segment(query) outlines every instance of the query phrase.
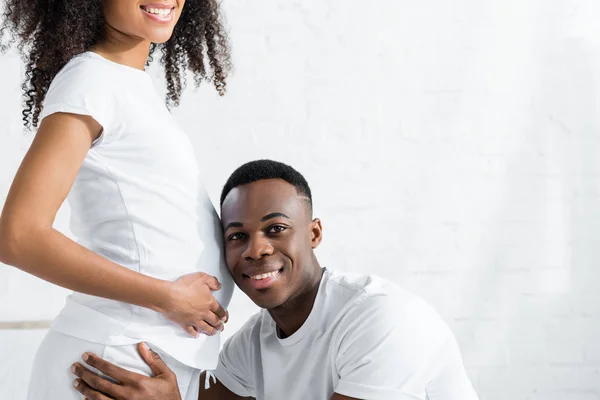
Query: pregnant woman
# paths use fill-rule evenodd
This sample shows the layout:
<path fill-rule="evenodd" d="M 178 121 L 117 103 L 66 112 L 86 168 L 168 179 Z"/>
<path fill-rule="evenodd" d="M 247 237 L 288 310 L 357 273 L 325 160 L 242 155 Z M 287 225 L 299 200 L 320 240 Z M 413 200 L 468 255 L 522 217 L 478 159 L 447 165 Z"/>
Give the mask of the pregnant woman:
<path fill-rule="evenodd" d="M 39 129 L 15 177 L 0 218 L 0 260 L 54 284 L 73 290 L 38 350 L 29 388 L 29 399 L 80 399 L 80 395 L 71 387 L 70 365 L 85 351 L 92 351 L 134 372 L 151 373 L 136 351 L 135 342 L 146 341 L 177 373 L 182 396 L 194 397 L 200 371 L 216 367 L 219 348 L 219 332 L 223 329 L 233 285 L 223 257 L 219 219 L 201 183 L 198 164 L 188 137 L 179 127 L 166 106 L 178 104 L 188 70 L 198 83 L 208 79 L 222 95 L 229 66 L 229 49 L 216 0 L 40 0 L 36 1 L 6 0 L 2 33 L 21 51 L 26 62 L 23 120 L 27 126 Z M 145 68 L 154 51 L 160 51 L 167 82 L 167 102 L 158 95 Z M 78 237 L 76 243 L 53 228 L 55 214 L 67 196 L 71 210 L 71 231 Z"/>

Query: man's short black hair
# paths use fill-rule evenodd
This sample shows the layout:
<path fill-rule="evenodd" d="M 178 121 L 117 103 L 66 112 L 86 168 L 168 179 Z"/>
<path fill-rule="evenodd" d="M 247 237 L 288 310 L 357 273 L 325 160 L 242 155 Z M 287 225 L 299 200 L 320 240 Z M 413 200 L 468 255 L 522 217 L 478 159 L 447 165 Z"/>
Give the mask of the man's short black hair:
<path fill-rule="evenodd" d="M 231 190 L 239 186 L 251 183 L 256 181 L 270 179 L 280 179 L 289 183 L 295 187 L 299 195 L 307 197 L 312 211 L 312 196 L 310 188 L 305 178 L 300 173 L 290 166 L 279 162 L 266 159 L 248 162 L 239 167 L 231 174 L 223 188 L 220 199 L 220 205 L 222 206 L 225 199 Z"/>

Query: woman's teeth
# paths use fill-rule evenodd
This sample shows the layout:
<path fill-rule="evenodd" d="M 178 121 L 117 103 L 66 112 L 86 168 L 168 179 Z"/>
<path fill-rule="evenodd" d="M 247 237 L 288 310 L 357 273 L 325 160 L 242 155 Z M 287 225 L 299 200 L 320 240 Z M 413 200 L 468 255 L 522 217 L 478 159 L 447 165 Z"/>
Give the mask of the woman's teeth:
<path fill-rule="evenodd" d="M 274 271 L 272 272 L 266 273 L 253 276 L 249 277 L 252 279 L 257 280 L 267 279 L 265 278 L 276 276 L 279 274 L 279 271 Z"/>
<path fill-rule="evenodd" d="M 141 8 L 148 13 L 157 15 L 162 16 L 167 16 L 171 13 L 172 9 L 158 8 Z"/>

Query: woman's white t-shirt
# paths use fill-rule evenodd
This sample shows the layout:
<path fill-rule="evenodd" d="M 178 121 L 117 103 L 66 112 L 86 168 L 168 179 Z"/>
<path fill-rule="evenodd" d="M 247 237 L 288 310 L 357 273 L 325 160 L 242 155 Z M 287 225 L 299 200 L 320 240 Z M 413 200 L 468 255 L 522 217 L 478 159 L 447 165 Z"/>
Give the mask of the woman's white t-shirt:
<path fill-rule="evenodd" d="M 147 72 L 112 62 L 93 52 L 87 52 L 76 56 L 57 74 L 48 91 L 40 119 L 57 112 L 91 115 L 103 128 L 101 135 L 93 144 L 84 161 L 68 197 L 71 213 L 70 228 L 80 244 L 114 262 L 142 274 L 165 280 L 174 280 L 183 275 L 199 271 L 215 276 L 224 286 L 213 295 L 226 308 L 233 292 L 233 284 L 224 260 L 220 220 L 200 180 L 199 168 L 189 138 L 179 127 L 155 89 Z M 182 328 L 167 320 L 159 313 L 133 305 L 75 292 L 69 296 L 65 307 L 53 323 L 53 329 L 89 341 L 110 345 L 132 344 L 144 340 L 161 349 L 183 363 L 196 368 L 211 368 L 217 365 L 220 338 L 202 335 L 196 339 L 190 337 Z"/>

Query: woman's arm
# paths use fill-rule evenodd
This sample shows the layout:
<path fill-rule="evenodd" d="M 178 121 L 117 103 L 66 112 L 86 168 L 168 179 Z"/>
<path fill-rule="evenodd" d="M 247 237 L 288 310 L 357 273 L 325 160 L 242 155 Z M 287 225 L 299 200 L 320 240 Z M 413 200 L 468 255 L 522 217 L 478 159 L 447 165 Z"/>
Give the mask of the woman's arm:
<path fill-rule="evenodd" d="M 109 261 L 71 240 L 52 227 L 57 211 L 67 196 L 93 140 L 103 128 L 91 117 L 57 112 L 43 120 L 34 140 L 19 169 L 10 190 L 0 218 L 0 262 L 14 266 L 47 281 L 75 291 L 125 302 L 148 308 L 162 313 L 183 327 L 194 337 L 198 334 L 196 330 L 213 335 L 222 325 L 220 321 L 226 314 L 214 299 L 207 285 L 218 291 L 219 285 L 215 278 L 203 274 L 186 278 L 184 282 L 168 282 L 146 276 Z M 179 290 L 174 290 L 174 285 L 179 285 Z"/>

